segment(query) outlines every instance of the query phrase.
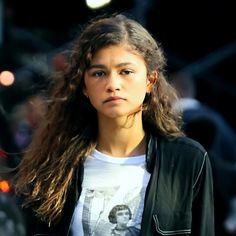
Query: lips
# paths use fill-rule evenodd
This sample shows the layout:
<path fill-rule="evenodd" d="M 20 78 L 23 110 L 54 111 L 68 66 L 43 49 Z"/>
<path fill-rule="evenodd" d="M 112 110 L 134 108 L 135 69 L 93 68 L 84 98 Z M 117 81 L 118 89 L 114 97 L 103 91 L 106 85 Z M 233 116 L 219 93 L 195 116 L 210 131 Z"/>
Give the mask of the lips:
<path fill-rule="evenodd" d="M 103 102 L 105 103 L 115 101 L 122 100 L 126 100 L 124 98 L 117 96 L 112 96 L 108 98 Z"/>

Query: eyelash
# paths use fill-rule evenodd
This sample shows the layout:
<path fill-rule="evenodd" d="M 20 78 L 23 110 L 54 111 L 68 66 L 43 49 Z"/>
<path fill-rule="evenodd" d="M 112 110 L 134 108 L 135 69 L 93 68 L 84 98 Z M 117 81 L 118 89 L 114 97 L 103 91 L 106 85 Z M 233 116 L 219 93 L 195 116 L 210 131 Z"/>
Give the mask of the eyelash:
<path fill-rule="evenodd" d="M 97 71 L 95 72 L 94 73 L 93 71 L 92 76 L 96 77 L 100 77 L 106 74 L 105 73 L 104 71 Z M 101 74 L 102 74 L 102 75 L 101 76 Z"/>
<path fill-rule="evenodd" d="M 128 75 L 134 72 L 130 70 L 123 70 L 122 69 L 121 74 Z M 127 72 L 128 72 L 128 73 L 127 74 Z"/>
<path fill-rule="evenodd" d="M 97 77 L 101 77 L 105 75 L 106 73 L 103 71 L 96 71 L 92 73 L 92 76 Z M 126 70 L 123 70 L 119 73 L 122 75 L 129 75 L 135 72 L 133 72 L 133 71 L 125 69 Z"/>

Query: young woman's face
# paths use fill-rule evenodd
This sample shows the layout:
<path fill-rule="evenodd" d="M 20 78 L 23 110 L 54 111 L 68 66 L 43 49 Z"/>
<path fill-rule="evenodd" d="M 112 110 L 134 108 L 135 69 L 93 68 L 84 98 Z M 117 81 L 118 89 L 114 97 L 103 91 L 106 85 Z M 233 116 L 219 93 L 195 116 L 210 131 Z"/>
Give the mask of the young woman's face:
<path fill-rule="evenodd" d="M 114 45 L 99 50 L 94 56 L 91 62 L 91 66 L 86 70 L 84 79 L 85 83 L 84 93 L 88 98 L 98 113 L 98 116 L 105 116 L 111 118 L 116 118 L 129 115 L 136 112 L 141 108 L 146 92 L 149 92 L 152 84 L 147 76 L 147 69 L 143 57 L 126 45 Z"/>

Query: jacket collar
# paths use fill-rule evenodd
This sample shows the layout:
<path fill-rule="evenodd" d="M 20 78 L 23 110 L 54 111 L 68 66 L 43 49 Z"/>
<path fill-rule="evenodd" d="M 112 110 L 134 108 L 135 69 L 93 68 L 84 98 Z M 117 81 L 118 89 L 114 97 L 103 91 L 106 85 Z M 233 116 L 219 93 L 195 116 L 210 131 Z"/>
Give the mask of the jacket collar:
<path fill-rule="evenodd" d="M 146 163 L 147 171 L 150 173 L 152 173 L 154 166 L 155 161 L 157 156 L 161 155 L 160 154 L 161 138 L 157 136 L 152 135 L 154 134 L 149 134 L 148 137 L 148 139 L 146 151 Z"/>

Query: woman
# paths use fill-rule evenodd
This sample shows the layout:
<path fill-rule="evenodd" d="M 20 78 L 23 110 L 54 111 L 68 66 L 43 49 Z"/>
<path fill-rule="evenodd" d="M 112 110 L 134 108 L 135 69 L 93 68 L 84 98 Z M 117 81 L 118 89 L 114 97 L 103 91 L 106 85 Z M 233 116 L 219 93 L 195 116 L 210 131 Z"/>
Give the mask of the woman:
<path fill-rule="evenodd" d="M 207 154 L 200 144 L 185 137 L 182 133 L 180 116 L 173 111 L 172 105 L 176 98 L 174 91 L 164 77 L 165 60 L 161 48 L 146 30 L 138 23 L 121 15 L 117 15 L 93 20 L 81 33 L 75 43 L 66 69 L 54 78 L 45 119 L 35 134 L 26 156 L 20 164 L 16 184 L 16 191 L 25 197 L 25 209 L 33 211 L 29 213 L 29 235 L 109 235 L 113 226 L 108 219 L 109 212 L 116 205 L 128 205 L 132 212 L 132 219 L 130 224 L 140 230 L 140 235 L 194 235 L 209 236 L 214 235 L 214 227 L 211 166 Z"/>

